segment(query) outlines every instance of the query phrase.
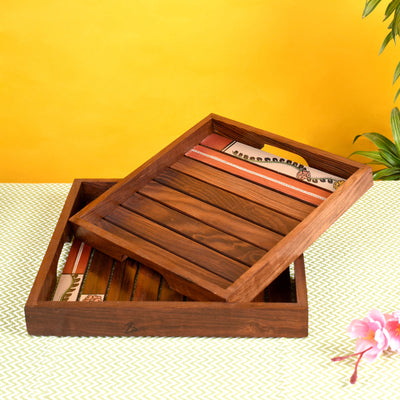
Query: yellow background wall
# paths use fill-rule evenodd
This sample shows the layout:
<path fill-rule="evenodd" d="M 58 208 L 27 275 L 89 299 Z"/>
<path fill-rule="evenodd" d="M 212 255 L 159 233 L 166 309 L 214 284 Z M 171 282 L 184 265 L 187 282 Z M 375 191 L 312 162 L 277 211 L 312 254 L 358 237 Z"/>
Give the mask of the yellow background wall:
<path fill-rule="evenodd" d="M 346 156 L 355 150 L 371 148 L 366 141 L 355 146 L 350 143 L 356 134 L 368 131 L 377 131 L 390 136 L 390 116 L 395 90 L 390 84 L 397 61 L 396 50 L 392 43 L 379 57 L 378 52 L 386 32 L 386 24 L 381 23 L 385 6 L 381 6 L 364 21 L 361 17 L 365 0 L 308 1 L 288 0 L 38 0 L 26 1 L 2 0 L 0 4 L 0 182 L 70 182 L 75 178 L 112 178 L 125 176 L 206 115 L 212 112 Z"/>

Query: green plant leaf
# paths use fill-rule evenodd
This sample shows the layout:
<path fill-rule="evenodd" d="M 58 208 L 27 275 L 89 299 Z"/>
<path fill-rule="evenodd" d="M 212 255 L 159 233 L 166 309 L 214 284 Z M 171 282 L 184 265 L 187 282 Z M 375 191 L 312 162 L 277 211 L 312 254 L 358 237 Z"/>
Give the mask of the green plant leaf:
<path fill-rule="evenodd" d="M 389 181 L 400 180 L 400 174 L 395 174 L 385 177 L 381 177 L 380 180 L 385 181 Z"/>
<path fill-rule="evenodd" d="M 395 43 L 396 43 L 396 35 L 400 34 L 399 33 L 399 32 L 400 12 L 398 8 L 395 11 L 394 17 L 391 26 L 392 24 L 391 30 L 392 28 L 392 36 Z"/>
<path fill-rule="evenodd" d="M 400 90 L 399 88 L 394 98 L 394 103 L 395 103 L 397 99 L 400 94 Z"/>
<path fill-rule="evenodd" d="M 400 168 L 387 168 L 377 171 L 376 170 L 373 174 L 373 179 L 376 180 L 382 179 L 383 180 L 395 180 L 399 179 L 400 175 Z"/>
<path fill-rule="evenodd" d="M 381 54 L 391 40 L 393 39 L 392 32 L 390 32 L 385 38 L 380 49 L 379 54 Z"/>
<path fill-rule="evenodd" d="M 368 133 L 366 133 L 359 135 L 358 135 L 354 138 L 353 143 L 354 144 L 356 140 L 360 137 L 364 137 L 368 139 L 373 143 L 380 149 L 393 153 L 393 155 L 398 156 L 399 156 L 399 154 L 396 147 L 394 143 L 384 136 L 378 133 L 372 132 Z"/>
<path fill-rule="evenodd" d="M 400 61 L 396 67 L 394 74 L 393 80 L 393 84 L 394 84 L 400 75 Z"/>
<path fill-rule="evenodd" d="M 379 150 L 379 153 L 384 160 L 392 167 L 399 167 L 400 169 L 400 158 L 387 151 L 383 150 Z"/>
<path fill-rule="evenodd" d="M 367 0 L 363 13 L 362 17 L 364 18 L 370 14 L 376 7 L 380 2 L 382 0 Z"/>
<path fill-rule="evenodd" d="M 386 162 L 379 153 L 378 151 L 356 151 L 352 153 L 348 156 L 350 157 L 354 155 L 358 155 L 369 158 L 374 161 L 373 162 L 369 162 L 369 164 L 374 163 L 372 164 L 377 164 L 384 165 L 388 167 L 392 166 Z"/>
<path fill-rule="evenodd" d="M 385 16 L 384 21 L 398 8 L 400 4 L 400 0 L 392 0 L 388 5 L 385 12 Z"/>
<path fill-rule="evenodd" d="M 400 154 L 400 113 L 399 109 L 396 107 L 392 109 L 391 116 L 391 127 L 395 145 L 396 145 L 398 154 Z"/>

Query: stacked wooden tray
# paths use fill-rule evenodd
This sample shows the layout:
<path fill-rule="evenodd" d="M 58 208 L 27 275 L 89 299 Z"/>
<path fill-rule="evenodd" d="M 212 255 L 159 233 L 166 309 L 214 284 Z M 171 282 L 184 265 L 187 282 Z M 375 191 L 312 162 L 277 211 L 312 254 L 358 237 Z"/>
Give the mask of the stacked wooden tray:
<path fill-rule="evenodd" d="M 149 303 L 103 301 L 99 304 L 87 305 L 96 319 L 97 328 L 83 329 L 78 321 L 88 312 L 80 301 L 73 305 L 48 301 L 55 286 L 55 252 L 46 271 L 39 274 L 26 308 L 28 329 L 43 335 L 43 321 L 34 329 L 35 313 L 45 306 L 47 320 L 54 309 L 54 316 L 63 314 L 64 325 L 71 330 L 58 329 L 56 334 L 90 334 L 121 335 L 130 334 L 244 336 L 301 336 L 306 334 L 307 307 L 302 253 L 373 184 L 370 167 L 285 138 L 212 114 L 195 126 L 133 173 L 100 194 L 105 189 L 104 182 L 81 183 L 75 195 L 80 197 L 69 210 L 63 212 L 63 230 L 123 265 L 128 257 L 158 273 L 153 275 L 173 292 L 193 301 L 159 302 L 163 286 L 158 286 L 158 298 Z M 274 288 L 274 282 L 284 282 L 283 298 L 291 291 L 287 273 L 289 265 L 295 262 L 297 296 L 294 303 L 273 303 L 274 295 L 265 302 L 265 288 Z M 277 157 L 268 157 L 258 150 L 268 144 L 298 154 L 306 160 L 307 166 Z M 151 320 L 139 314 L 143 306 L 148 311 L 153 306 L 158 313 Z M 110 309 L 121 318 L 118 324 L 105 324 Z M 91 201 L 95 196 L 82 194 L 89 190 L 99 196 Z M 201 306 L 200 314 L 187 310 Z M 127 332 L 126 323 L 136 327 Z M 309 173 L 313 168 L 318 170 L 316 176 Z M 59 249 L 63 240 L 53 244 Z M 151 324 L 154 329 L 149 331 L 145 324 Z M 240 326 L 232 330 L 236 320 Z"/>
<path fill-rule="evenodd" d="M 89 271 L 86 274 L 86 282 L 91 271 L 95 276 L 89 288 L 85 289 L 86 283 L 80 288 L 80 298 L 87 292 L 97 297 L 102 296 L 102 301 L 86 302 L 84 298 L 79 301 L 54 301 L 53 297 L 57 284 L 57 266 L 64 244 L 76 239 L 68 218 L 115 184 L 117 180 L 75 180 L 72 186 L 25 307 L 26 324 L 30 335 L 81 336 L 188 336 L 297 337 L 307 336 L 308 327 L 308 314 L 306 284 L 303 257 L 298 258 L 294 266 L 294 279 L 290 277 L 288 268 L 254 302 L 242 303 L 208 302 L 193 301 L 170 289 L 167 283 L 160 275 L 131 259 L 127 259 L 122 263 L 107 256 L 93 248 Z"/>

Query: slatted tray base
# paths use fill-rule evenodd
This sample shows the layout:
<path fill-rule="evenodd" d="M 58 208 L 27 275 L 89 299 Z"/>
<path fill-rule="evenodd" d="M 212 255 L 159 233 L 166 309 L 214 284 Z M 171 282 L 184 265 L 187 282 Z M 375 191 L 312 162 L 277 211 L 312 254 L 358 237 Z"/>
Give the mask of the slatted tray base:
<path fill-rule="evenodd" d="M 171 289 L 161 275 L 130 258 L 120 262 L 73 238 L 73 229 L 68 221 L 69 217 L 116 183 L 116 181 L 94 180 L 76 180 L 73 184 L 25 307 L 26 320 L 28 332 L 33 335 L 82 336 L 227 336 L 262 337 L 274 336 L 301 337 L 307 335 L 308 315 L 304 263 L 302 255 L 295 263 L 292 275 L 288 268 L 252 302 L 244 303 L 208 302 L 194 301 Z M 81 275 L 72 285 L 69 280 L 66 287 L 59 292 L 63 275 L 57 280 L 58 261 L 64 245 L 74 239 L 63 273 Z"/>
<path fill-rule="evenodd" d="M 198 300 L 222 300 L 230 302 L 247 302 L 253 299 L 295 260 L 299 257 L 311 243 L 373 184 L 370 167 L 215 115 L 211 115 L 194 127 L 152 159 L 127 177 L 71 218 L 77 237 L 112 257 L 121 259 L 130 256 L 162 274 L 172 288 L 186 296 Z M 296 177 L 290 176 L 285 172 L 274 171 L 267 157 L 249 157 L 244 153 L 227 151 L 237 143 L 252 153 L 267 144 L 274 145 L 303 156 L 311 168 L 318 168 L 318 176 L 308 179 L 307 170 L 297 164 L 284 164 L 287 168 L 296 170 Z"/>

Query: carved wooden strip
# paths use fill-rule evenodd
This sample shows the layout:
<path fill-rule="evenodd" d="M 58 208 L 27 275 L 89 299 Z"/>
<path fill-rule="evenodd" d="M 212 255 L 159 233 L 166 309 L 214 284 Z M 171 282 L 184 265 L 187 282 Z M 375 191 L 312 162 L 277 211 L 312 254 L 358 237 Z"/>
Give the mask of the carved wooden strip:
<path fill-rule="evenodd" d="M 315 206 L 303 202 L 286 195 L 252 183 L 246 180 L 187 157 L 183 157 L 171 166 L 171 168 L 216 186 L 245 198 L 253 202 L 269 208 L 301 221 L 315 209 Z"/>
<path fill-rule="evenodd" d="M 219 188 L 171 169 L 167 169 L 154 180 L 165 185 L 173 188 L 198 199 L 255 223 L 283 235 L 288 233 L 300 222 L 282 214 L 249 201 L 243 198 Z"/>
<path fill-rule="evenodd" d="M 113 265 L 114 260 L 110 257 L 96 250 L 95 250 L 92 261 L 89 268 L 80 296 L 79 301 L 94 302 L 103 301 L 105 296 L 109 280 Z"/>
<path fill-rule="evenodd" d="M 125 262 L 115 262 L 113 273 L 106 299 L 108 301 L 127 301 L 131 300 L 132 293 L 134 286 L 135 278 L 137 270 L 137 262 L 133 260 L 128 258 Z"/>
<path fill-rule="evenodd" d="M 307 162 L 309 166 L 322 170 L 341 177 L 348 178 L 359 169 L 362 165 L 361 163 L 333 154 L 309 145 L 304 144 L 261 129 L 257 128 L 217 115 L 213 114 L 213 132 L 233 139 L 257 148 L 261 148 L 268 144 L 302 156 Z"/>
<path fill-rule="evenodd" d="M 122 207 L 118 207 L 108 215 L 104 219 L 120 227 L 177 255 L 232 282 L 248 270 L 248 267 L 221 254 L 195 242 L 160 225 L 150 220 L 128 210 Z"/>
<path fill-rule="evenodd" d="M 139 262 L 146 261 L 148 265 L 154 268 L 162 275 L 167 274 L 169 270 L 173 269 L 178 276 L 182 276 L 185 279 L 191 279 L 194 275 L 199 285 L 207 286 L 207 290 L 212 290 L 218 298 L 224 294 L 221 288 L 225 289 L 231 285 L 231 282 L 200 267 L 141 238 L 103 219 L 99 221 L 99 226 L 103 229 L 112 234 L 117 235 L 122 243 L 126 248 L 129 256 L 135 257 Z"/>
<path fill-rule="evenodd" d="M 74 240 L 69 253 L 62 273 L 59 279 L 53 298 L 54 301 L 76 301 L 78 297 L 80 289 L 82 285 L 83 279 L 91 252 L 91 247 L 84 243 L 76 239 Z"/>
<path fill-rule="evenodd" d="M 224 170 L 236 175 L 270 188 L 273 189 L 315 205 L 320 205 L 331 193 L 328 191 L 308 185 L 291 178 L 238 159 L 232 156 L 218 152 L 200 145 L 198 145 L 186 153 L 187 156 Z"/>
<path fill-rule="evenodd" d="M 265 151 L 224 137 L 214 133 L 206 137 L 200 144 L 211 148 L 234 156 L 238 158 L 257 165 L 266 169 L 275 171 L 286 176 L 288 176 L 308 184 L 312 186 L 316 186 L 331 192 L 335 191 L 345 180 L 345 179 L 335 175 L 292 161 Z"/>
<path fill-rule="evenodd" d="M 192 240 L 205 245 L 225 255 L 235 259 L 249 266 L 253 264 L 265 254 L 265 251 L 233 236 L 220 231 L 193 218 L 187 216 L 146 197 L 136 194 L 127 201 L 123 203 L 123 206 L 147 218 L 155 221 L 188 237 Z"/>
<path fill-rule="evenodd" d="M 160 274 L 153 270 L 148 268 L 141 264 L 139 267 L 135 288 L 133 294 L 133 301 L 157 301 L 159 289 L 161 278 Z"/>
<path fill-rule="evenodd" d="M 284 237 L 276 232 L 270 231 L 252 223 L 199 200 L 193 198 L 178 191 L 155 182 L 151 182 L 145 186 L 139 192 L 164 204 L 178 211 L 195 218 L 217 229 L 235 236 L 254 245 L 266 250 L 271 248 Z"/>

